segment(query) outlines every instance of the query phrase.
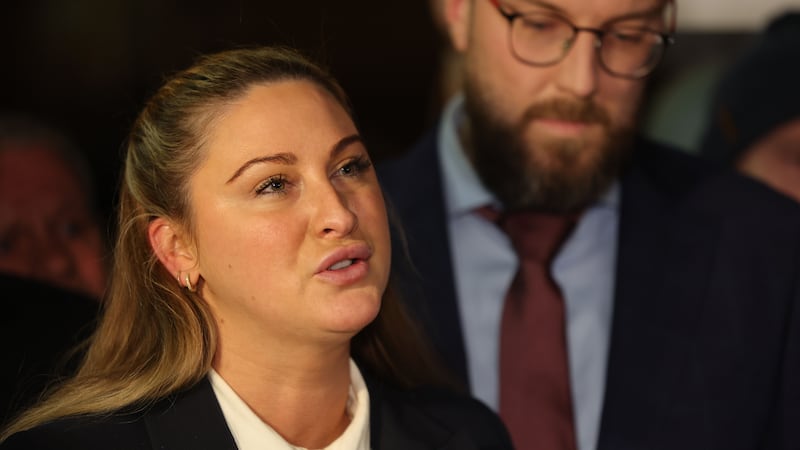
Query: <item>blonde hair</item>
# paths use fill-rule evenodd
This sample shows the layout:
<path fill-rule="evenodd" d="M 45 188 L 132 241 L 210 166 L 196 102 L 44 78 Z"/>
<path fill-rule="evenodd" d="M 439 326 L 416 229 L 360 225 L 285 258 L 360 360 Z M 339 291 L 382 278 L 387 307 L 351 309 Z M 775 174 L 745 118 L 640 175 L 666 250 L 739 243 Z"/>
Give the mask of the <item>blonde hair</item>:
<path fill-rule="evenodd" d="M 125 408 L 143 408 L 172 393 L 190 387 L 207 375 L 215 351 L 216 329 L 209 308 L 199 296 L 183 289 L 156 259 L 147 237 L 148 224 L 156 217 L 169 217 L 191 230 L 191 214 L 187 191 L 188 179 L 202 162 L 203 130 L 213 122 L 215 112 L 220 106 L 237 98 L 254 84 L 300 79 L 313 82 L 328 90 L 350 114 L 347 97 L 336 81 L 324 70 L 289 48 L 261 47 L 228 51 L 202 57 L 190 68 L 171 77 L 147 103 L 134 123 L 127 141 L 127 151 L 118 208 L 118 229 L 111 283 L 105 300 L 103 316 L 76 374 L 58 386 L 40 403 L 22 414 L 0 436 L 3 440 L 14 433 L 67 416 L 110 413 Z M 355 337 L 350 348 L 354 358 L 368 371 L 401 386 L 408 386 L 436 381 L 433 361 L 402 306 L 389 288 L 377 319 Z"/>

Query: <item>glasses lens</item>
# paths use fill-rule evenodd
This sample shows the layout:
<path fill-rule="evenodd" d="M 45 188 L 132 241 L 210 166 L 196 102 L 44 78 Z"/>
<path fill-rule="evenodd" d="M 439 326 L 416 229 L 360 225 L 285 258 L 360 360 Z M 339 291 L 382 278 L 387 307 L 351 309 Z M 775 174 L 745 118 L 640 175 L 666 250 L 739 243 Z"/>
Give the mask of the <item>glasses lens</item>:
<path fill-rule="evenodd" d="M 571 25 L 559 17 L 545 14 L 531 13 L 517 18 L 513 21 L 511 29 L 511 45 L 516 57 L 530 64 L 537 65 L 545 65 L 552 64 L 560 60 L 568 50 L 572 39 L 574 35 L 574 31 Z"/>
<path fill-rule="evenodd" d="M 663 55 L 667 44 L 663 35 L 651 29 L 638 26 L 626 26 L 620 24 L 600 34 L 602 39 L 599 51 L 600 60 L 604 68 L 613 75 L 631 78 L 638 78 L 646 76 L 656 67 Z M 527 13 L 512 20 L 510 42 L 512 51 L 519 60 L 532 65 L 547 66 L 559 62 L 569 51 L 575 38 L 576 30 L 566 19 L 546 13 Z M 590 32 L 594 30 L 580 29 Z"/>
<path fill-rule="evenodd" d="M 600 53 L 601 60 L 606 69 L 617 75 L 632 77 L 641 77 L 646 75 L 655 68 L 663 55 L 665 44 L 663 37 L 659 34 L 650 30 L 632 27 L 626 27 L 610 29 L 603 37 Z"/>

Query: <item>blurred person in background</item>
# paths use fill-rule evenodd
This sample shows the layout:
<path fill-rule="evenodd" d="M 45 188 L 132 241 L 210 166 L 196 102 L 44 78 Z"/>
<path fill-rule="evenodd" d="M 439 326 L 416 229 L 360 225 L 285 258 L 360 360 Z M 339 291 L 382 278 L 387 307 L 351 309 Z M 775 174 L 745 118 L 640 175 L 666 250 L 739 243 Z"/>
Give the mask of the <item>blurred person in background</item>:
<path fill-rule="evenodd" d="M 708 128 L 703 139 L 702 152 L 707 157 L 733 166 L 742 172 L 763 182 L 781 193 L 800 201 L 800 10 L 785 13 L 773 20 L 752 48 L 743 54 L 723 75 L 716 89 L 712 103 Z"/>
<path fill-rule="evenodd" d="M 22 115 L 0 115 L 0 272 L 38 280 L 100 300 L 103 294 L 106 280 L 105 245 L 94 203 L 93 188 L 89 167 L 83 154 L 61 134 L 34 120 Z"/>
<path fill-rule="evenodd" d="M 104 246 L 93 205 L 91 177 L 84 157 L 64 136 L 34 119 L 16 114 L 1 114 L 0 119 L 0 287 L 3 311 L 0 317 L 0 340 L 3 344 L 0 362 L 0 420 L 4 421 L 36 399 L 46 386 L 56 378 L 72 373 L 81 354 L 69 351 L 90 334 L 105 285 Z"/>

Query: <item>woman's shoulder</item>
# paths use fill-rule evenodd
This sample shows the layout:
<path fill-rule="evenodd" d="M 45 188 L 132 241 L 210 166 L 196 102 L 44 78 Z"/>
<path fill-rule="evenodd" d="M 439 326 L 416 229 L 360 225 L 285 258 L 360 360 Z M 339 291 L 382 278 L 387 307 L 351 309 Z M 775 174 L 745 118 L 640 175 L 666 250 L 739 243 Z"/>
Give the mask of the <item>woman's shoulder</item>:
<path fill-rule="evenodd" d="M 441 448 L 478 449 L 513 449 L 507 430 L 497 415 L 481 402 L 471 397 L 440 388 L 420 388 L 404 390 L 395 389 L 385 385 L 370 386 L 371 406 L 378 411 L 372 411 L 373 430 L 378 430 L 382 440 L 389 436 L 389 440 L 416 439 L 420 441 L 426 440 L 437 445 L 451 444 Z M 377 448 L 386 448 L 377 444 Z"/>
<path fill-rule="evenodd" d="M 422 409 L 443 420 L 455 423 L 466 423 L 475 421 L 483 422 L 487 420 L 501 424 L 498 415 L 480 401 L 468 395 L 455 392 L 451 390 L 435 387 L 422 387 L 413 389 L 395 391 L 393 400 Z"/>
<path fill-rule="evenodd" d="M 0 446 L 0 450 L 34 449 L 85 450 L 103 449 L 126 450 L 171 449 L 213 450 L 236 449 L 235 442 L 229 430 L 210 383 L 205 379 L 185 390 L 152 402 L 139 402 L 107 415 L 75 416 L 56 420 L 12 436 Z"/>
<path fill-rule="evenodd" d="M 0 445 L 0 450 L 34 449 L 83 450 L 104 449 L 133 450 L 141 450 L 150 449 L 148 435 L 140 414 L 111 414 L 103 416 L 92 416 L 72 417 L 56 420 L 13 435 Z"/>

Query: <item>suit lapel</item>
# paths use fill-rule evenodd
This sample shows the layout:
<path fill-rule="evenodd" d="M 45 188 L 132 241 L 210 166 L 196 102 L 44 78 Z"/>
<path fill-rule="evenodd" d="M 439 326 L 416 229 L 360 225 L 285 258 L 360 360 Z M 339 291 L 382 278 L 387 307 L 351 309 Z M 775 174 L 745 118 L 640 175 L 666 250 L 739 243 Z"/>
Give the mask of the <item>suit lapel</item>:
<path fill-rule="evenodd" d="M 233 450 L 237 448 L 212 389 L 208 379 L 204 378 L 200 383 L 190 389 L 163 401 L 145 417 L 145 424 L 150 437 L 152 448 L 167 450 L 181 450 L 185 449 L 202 450 Z"/>

